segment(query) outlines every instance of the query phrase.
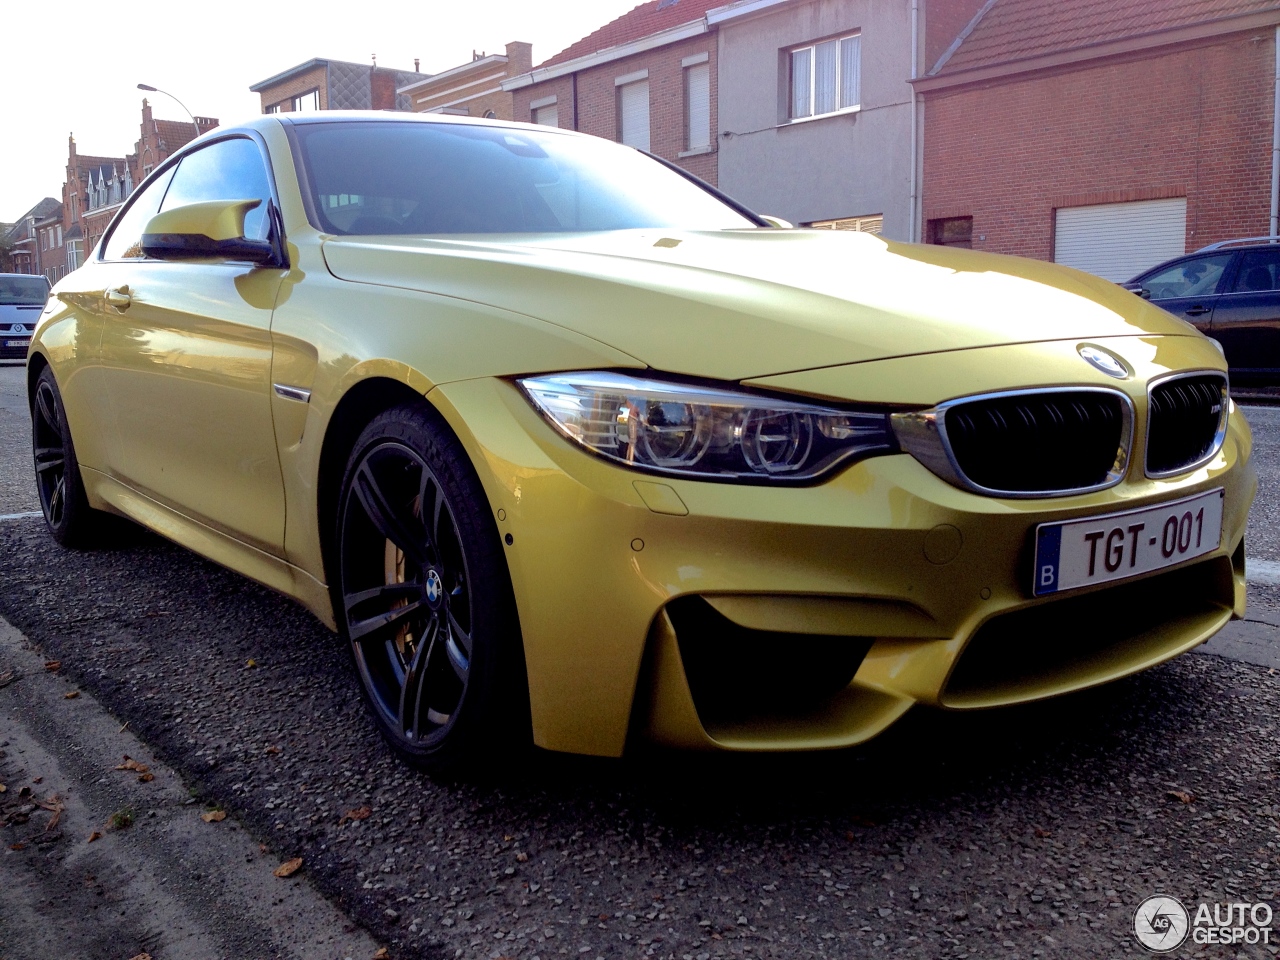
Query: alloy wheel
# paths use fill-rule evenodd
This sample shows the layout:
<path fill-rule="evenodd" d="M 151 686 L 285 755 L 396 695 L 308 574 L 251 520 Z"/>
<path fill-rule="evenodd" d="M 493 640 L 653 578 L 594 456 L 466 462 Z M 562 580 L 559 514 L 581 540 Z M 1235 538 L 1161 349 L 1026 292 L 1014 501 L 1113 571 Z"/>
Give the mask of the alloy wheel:
<path fill-rule="evenodd" d="M 61 527 L 66 511 L 66 444 L 65 429 L 58 400 L 51 382 L 42 379 L 37 386 L 33 414 L 33 446 L 38 495 L 47 521 L 54 528 Z"/>

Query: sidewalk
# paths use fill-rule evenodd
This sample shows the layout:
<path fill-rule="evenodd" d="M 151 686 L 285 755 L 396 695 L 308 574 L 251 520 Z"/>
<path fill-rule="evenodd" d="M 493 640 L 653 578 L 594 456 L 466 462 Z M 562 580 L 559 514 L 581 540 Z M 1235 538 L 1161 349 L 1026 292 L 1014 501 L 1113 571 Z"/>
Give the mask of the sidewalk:
<path fill-rule="evenodd" d="M 0 830 L 0 960 L 46 960 L 50 957 L 122 960 L 148 955 L 158 960 L 195 960 L 281 958 L 304 960 L 371 960 L 379 947 L 308 884 L 305 867 L 286 880 L 272 874 L 288 856 L 263 848 L 231 819 L 205 823 L 206 809 L 191 798 L 176 772 L 153 759 L 146 748 L 90 697 L 58 675 L 16 629 L 0 619 Z M 120 771 L 126 756 L 142 767 Z"/>

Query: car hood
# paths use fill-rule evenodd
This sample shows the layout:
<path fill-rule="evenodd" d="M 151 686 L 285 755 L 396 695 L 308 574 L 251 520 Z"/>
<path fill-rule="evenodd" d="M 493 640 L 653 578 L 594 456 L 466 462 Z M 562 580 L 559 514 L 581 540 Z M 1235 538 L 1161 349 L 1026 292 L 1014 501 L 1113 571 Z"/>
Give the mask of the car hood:
<path fill-rule="evenodd" d="M 1190 335 L 1194 328 L 1105 280 L 1045 262 L 940 247 L 900 244 L 867 234 L 828 231 L 755 229 L 711 232 L 648 230 L 494 238 L 329 237 L 322 246 L 330 271 L 339 278 L 472 300 L 541 319 L 610 345 L 657 370 L 728 381 L 917 354 L 1041 341 L 1151 334 Z"/>

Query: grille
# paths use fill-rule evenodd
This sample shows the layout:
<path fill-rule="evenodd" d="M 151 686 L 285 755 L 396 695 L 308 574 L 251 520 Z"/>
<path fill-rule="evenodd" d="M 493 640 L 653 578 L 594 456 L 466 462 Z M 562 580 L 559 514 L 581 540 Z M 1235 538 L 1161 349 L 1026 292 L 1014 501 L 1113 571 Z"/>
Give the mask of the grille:
<path fill-rule="evenodd" d="M 1206 374 L 1163 381 L 1150 390 L 1147 453 L 1147 473 L 1153 477 L 1180 472 L 1200 463 L 1215 453 L 1221 442 L 1226 404 L 1226 381 L 1220 374 Z"/>
<path fill-rule="evenodd" d="M 985 398 L 961 403 L 947 410 L 945 420 L 946 436 L 957 465 L 969 482 L 992 491 L 1028 494 L 1073 491 L 1102 486 L 1116 479 L 1123 468 L 1127 445 L 1126 402 L 1118 393 L 1075 390 Z"/>

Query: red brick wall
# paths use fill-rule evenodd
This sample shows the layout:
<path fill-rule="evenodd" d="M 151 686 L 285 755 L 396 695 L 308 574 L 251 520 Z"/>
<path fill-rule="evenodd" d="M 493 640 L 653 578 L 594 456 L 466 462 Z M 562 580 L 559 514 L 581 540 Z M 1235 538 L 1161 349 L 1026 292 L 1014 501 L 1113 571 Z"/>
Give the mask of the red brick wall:
<path fill-rule="evenodd" d="M 1237 34 L 1159 52 L 983 86 L 925 94 L 924 175 L 923 207 L 925 219 L 972 215 L 974 248 L 1052 260 L 1054 208 L 1094 203 L 1186 196 L 1188 250 L 1223 239 L 1268 233 L 1275 42 L 1272 30 Z"/>
<path fill-rule="evenodd" d="M 716 34 L 710 33 L 578 72 L 578 130 L 612 140 L 617 140 L 617 107 L 616 78 L 644 69 L 649 70 L 651 152 L 677 163 L 690 172 L 714 185 L 717 181 L 716 134 L 718 129 L 717 98 Z M 709 54 L 710 76 L 712 152 L 684 158 L 678 156 L 685 148 L 685 102 L 682 59 L 705 52 Z M 561 127 L 570 128 L 573 124 L 572 80 L 568 75 L 514 91 L 514 118 L 527 121 L 531 118 L 530 102 L 557 95 L 558 119 Z"/>

